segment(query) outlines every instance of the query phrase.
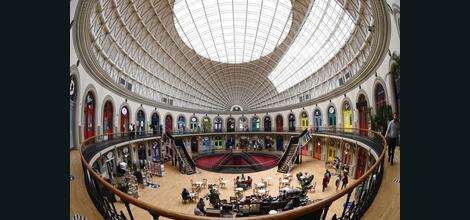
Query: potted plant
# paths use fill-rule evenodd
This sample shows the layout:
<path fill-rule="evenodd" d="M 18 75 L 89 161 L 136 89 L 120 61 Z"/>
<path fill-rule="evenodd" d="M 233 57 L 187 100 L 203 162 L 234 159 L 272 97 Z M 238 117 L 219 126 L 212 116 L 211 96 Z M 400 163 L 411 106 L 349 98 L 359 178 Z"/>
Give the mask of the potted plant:
<path fill-rule="evenodd" d="M 313 175 L 309 175 L 302 179 L 301 177 L 303 176 L 302 172 L 300 172 L 296 174 L 297 180 L 298 180 L 300 185 L 301 185 L 302 193 L 304 195 L 313 187 L 312 182 L 314 177 Z"/>

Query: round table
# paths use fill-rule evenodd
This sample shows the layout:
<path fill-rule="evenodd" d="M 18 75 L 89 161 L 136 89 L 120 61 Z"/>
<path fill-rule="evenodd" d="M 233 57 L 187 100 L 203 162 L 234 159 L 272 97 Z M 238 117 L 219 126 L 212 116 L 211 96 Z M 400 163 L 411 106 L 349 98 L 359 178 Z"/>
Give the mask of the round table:
<path fill-rule="evenodd" d="M 265 194 L 267 192 L 265 190 L 261 189 L 257 191 L 259 192 L 257 193 L 261 194 Z"/>
<path fill-rule="evenodd" d="M 195 184 L 200 185 L 204 184 L 203 183 L 202 181 L 196 181 Z"/>
<path fill-rule="evenodd" d="M 270 210 L 269 213 L 271 215 L 279 213 L 275 210 Z"/>
<path fill-rule="evenodd" d="M 272 180 L 272 177 L 266 177 L 267 184 L 270 185 L 270 180 Z"/>
<path fill-rule="evenodd" d="M 284 183 L 288 183 L 290 181 L 286 179 L 284 179 L 280 182 Z"/>
<path fill-rule="evenodd" d="M 255 185 L 259 188 L 263 188 L 265 186 L 264 183 L 258 183 Z"/>
<path fill-rule="evenodd" d="M 289 191 L 291 189 L 289 187 L 285 187 L 280 190 L 286 191 Z"/>
<path fill-rule="evenodd" d="M 305 179 L 307 177 L 305 176 L 300 176 L 300 179 Z"/>
<path fill-rule="evenodd" d="M 238 192 L 243 192 L 244 191 L 243 188 L 239 187 L 238 186 L 235 190 Z"/>
<path fill-rule="evenodd" d="M 290 177 L 292 174 L 290 173 L 288 173 L 283 175 L 286 177 Z"/>

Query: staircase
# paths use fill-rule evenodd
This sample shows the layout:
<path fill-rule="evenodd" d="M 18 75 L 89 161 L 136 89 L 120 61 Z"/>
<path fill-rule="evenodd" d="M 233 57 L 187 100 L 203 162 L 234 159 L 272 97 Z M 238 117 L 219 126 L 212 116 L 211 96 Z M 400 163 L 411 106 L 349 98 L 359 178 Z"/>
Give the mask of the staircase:
<path fill-rule="evenodd" d="M 194 162 L 187 151 L 184 145 L 184 142 L 180 139 L 176 139 L 172 136 L 169 134 L 165 134 L 173 141 L 174 145 L 174 148 L 176 152 L 176 153 L 183 163 L 185 168 L 185 172 L 188 176 L 189 175 L 196 173 L 196 167 Z"/>
<path fill-rule="evenodd" d="M 291 137 L 289 141 L 288 146 L 278 163 L 278 172 L 282 173 L 286 173 L 289 172 L 289 165 L 293 165 L 295 163 L 299 163 L 299 152 L 300 150 L 311 138 L 308 133 L 308 129 L 305 129 L 300 135 L 295 137 Z"/>
<path fill-rule="evenodd" d="M 287 148 L 278 163 L 278 172 L 283 173 L 287 173 L 289 170 L 289 164 L 292 164 L 295 157 L 296 152 L 298 147 L 298 143 L 299 137 L 291 137 Z"/>

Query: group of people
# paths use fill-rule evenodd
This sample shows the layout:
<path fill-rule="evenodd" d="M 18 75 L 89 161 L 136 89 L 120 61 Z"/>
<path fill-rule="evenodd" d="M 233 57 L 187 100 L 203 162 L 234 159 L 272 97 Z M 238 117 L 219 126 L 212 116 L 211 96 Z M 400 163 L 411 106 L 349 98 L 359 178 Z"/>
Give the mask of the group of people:
<path fill-rule="evenodd" d="M 346 188 L 348 183 L 348 177 L 346 173 L 343 175 L 339 173 L 337 173 L 337 177 L 335 182 L 336 188 L 336 192 L 342 182 L 342 186 L 341 189 Z M 322 191 L 323 193 L 328 186 L 331 178 L 331 173 L 327 168 L 326 170 L 323 178 L 322 185 Z"/>
<path fill-rule="evenodd" d="M 241 188 L 247 189 L 245 188 L 251 188 L 252 186 L 252 182 L 253 180 L 249 175 L 246 180 L 243 173 L 240 179 L 240 176 L 237 176 L 235 180 L 236 180 L 236 183 L 234 183 L 238 186 L 241 185 L 244 186 L 242 185 L 246 186 Z M 241 183 L 243 184 L 240 184 Z"/>

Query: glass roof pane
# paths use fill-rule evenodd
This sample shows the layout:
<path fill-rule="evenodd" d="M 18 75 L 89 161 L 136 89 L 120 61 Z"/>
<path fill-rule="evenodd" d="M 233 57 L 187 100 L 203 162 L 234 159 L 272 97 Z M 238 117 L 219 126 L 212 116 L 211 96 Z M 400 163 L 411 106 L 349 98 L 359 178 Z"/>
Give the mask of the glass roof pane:
<path fill-rule="evenodd" d="M 268 77 L 272 82 L 279 93 L 291 87 L 307 78 L 329 61 L 333 57 L 349 38 L 352 33 L 354 23 L 351 17 L 343 10 L 341 5 L 335 0 L 325 0 L 323 1 L 315 1 L 313 6 L 307 17 L 305 22 L 296 38 L 275 68 Z"/>
<path fill-rule="evenodd" d="M 202 56 L 215 61 L 226 63 L 241 63 L 255 60 L 272 52 L 279 44 L 283 42 L 289 31 L 292 23 L 292 6 L 290 0 L 264 0 L 260 1 L 232 0 L 204 1 L 202 0 L 176 0 L 174 4 L 174 20 L 177 32 L 185 44 L 197 53 Z M 200 14 L 205 11 L 204 16 L 209 16 L 205 19 L 201 19 Z M 217 53 L 212 49 L 207 48 L 217 48 Z"/>

